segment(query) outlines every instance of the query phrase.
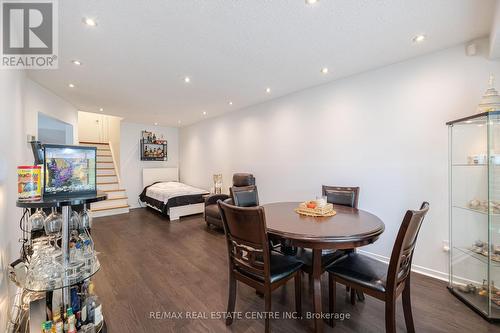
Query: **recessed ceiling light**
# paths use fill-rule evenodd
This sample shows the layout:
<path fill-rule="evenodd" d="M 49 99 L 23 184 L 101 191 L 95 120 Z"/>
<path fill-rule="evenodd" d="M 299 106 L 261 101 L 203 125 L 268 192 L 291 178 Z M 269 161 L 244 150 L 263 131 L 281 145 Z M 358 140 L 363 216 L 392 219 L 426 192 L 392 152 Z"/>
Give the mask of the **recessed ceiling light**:
<path fill-rule="evenodd" d="M 156 126 L 158 126 L 158 123 L 156 122 L 153 124 Z"/>
<path fill-rule="evenodd" d="M 321 69 L 321 73 L 324 74 L 328 74 L 329 71 L 327 67 L 324 67 Z"/>
<path fill-rule="evenodd" d="M 103 108 L 99 108 L 99 111 L 102 112 L 105 110 Z"/>
<path fill-rule="evenodd" d="M 178 124 L 181 124 L 181 120 L 178 120 Z"/>
<path fill-rule="evenodd" d="M 305 1 L 307 5 L 311 5 L 315 4 L 319 2 L 319 0 L 305 0 Z"/>
<path fill-rule="evenodd" d="M 97 26 L 97 22 L 94 19 L 90 18 L 83 18 L 83 21 L 86 25 L 94 27 Z"/>
<path fill-rule="evenodd" d="M 266 93 L 269 93 L 267 94 L 271 93 L 271 88 L 266 88 Z"/>
<path fill-rule="evenodd" d="M 190 77 L 186 76 L 184 79 L 185 84 L 186 83 L 190 83 L 191 80 Z"/>
<path fill-rule="evenodd" d="M 69 85 L 68 83 L 68 87 L 73 88 L 75 88 L 75 85 L 72 83 L 70 83 Z"/>
<path fill-rule="evenodd" d="M 78 60 L 72 60 L 72 63 L 77 66 L 79 66 L 83 64 Z"/>
<path fill-rule="evenodd" d="M 412 38 L 412 41 L 415 43 L 420 43 L 424 41 L 425 41 L 426 37 L 425 35 L 421 34 L 419 34 Z"/>
<path fill-rule="evenodd" d="M 228 104 L 230 105 L 233 105 L 233 102 L 231 101 L 230 100 Z"/>
<path fill-rule="evenodd" d="M 208 112 L 204 111 L 202 113 L 204 116 L 208 114 L 206 113 Z"/>

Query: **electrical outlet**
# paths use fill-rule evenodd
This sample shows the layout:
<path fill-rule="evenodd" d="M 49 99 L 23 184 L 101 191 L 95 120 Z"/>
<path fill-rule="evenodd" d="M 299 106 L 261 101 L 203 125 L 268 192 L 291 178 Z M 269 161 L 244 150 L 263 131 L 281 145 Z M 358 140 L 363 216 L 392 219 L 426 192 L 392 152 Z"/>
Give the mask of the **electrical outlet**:
<path fill-rule="evenodd" d="M 444 252 L 449 252 L 450 250 L 449 240 L 443 240 L 443 243 L 442 248 Z"/>

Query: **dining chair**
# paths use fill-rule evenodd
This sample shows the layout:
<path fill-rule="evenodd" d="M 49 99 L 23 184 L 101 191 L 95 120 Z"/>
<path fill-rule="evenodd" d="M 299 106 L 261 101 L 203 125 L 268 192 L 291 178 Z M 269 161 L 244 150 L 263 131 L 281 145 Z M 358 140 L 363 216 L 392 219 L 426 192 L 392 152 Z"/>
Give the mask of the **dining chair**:
<path fill-rule="evenodd" d="M 423 202 L 419 211 L 408 210 L 405 215 L 395 241 L 389 263 L 387 264 L 356 252 L 347 253 L 344 257 L 335 262 L 327 268 L 329 275 L 329 310 L 332 316 L 335 312 L 336 283 L 343 284 L 357 290 L 361 290 L 367 294 L 385 302 L 385 313 L 386 333 L 396 332 L 395 308 L 397 299 L 401 293 L 406 327 L 408 332 L 415 332 L 411 307 L 411 297 L 410 286 L 411 266 L 417 238 L 422 223 L 429 209 L 429 203 Z M 334 327 L 334 322 L 332 318 L 329 323 Z"/>
<path fill-rule="evenodd" d="M 341 205 L 350 207 L 358 209 L 359 194 L 360 188 L 358 187 L 350 187 L 332 186 L 322 185 L 322 195 L 327 198 L 327 202 L 337 205 Z"/>
<path fill-rule="evenodd" d="M 256 185 L 251 185 L 247 186 L 243 186 L 235 187 L 234 186 L 230 188 L 230 194 L 232 201 L 235 206 L 244 207 L 251 207 L 258 206 L 259 202 L 258 193 Z"/>
<path fill-rule="evenodd" d="M 359 194 L 360 187 L 350 187 L 330 186 L 322 185 L 322 195 L 327 197 L 327 202 L 337 205 L 347 206 L 358 209 Z M 312 249 L 300 248 L 297 251 L 297 259 L 301 260 L 304 264 L 302 270 L 308 274 L 312 274 Z M 345 250 L 323 250 L 321 258 L 323 273 L 325 268 L 333 262 L 341 257 L 345 254 Z M 355 291 L 351 291 L 351 298 L 353 299 Z M 362 294 L 358 294 L 359 298 L 363 298 Z"/>
<path fill-rule="evenodd" d="M 235 309 L 237 281 L 247 284 L 264 295 L 266 313 L 271 313 L 271 295 L 272 291 L 283 285 L 289 280 L 295 278 L 295 304 L 297 315 L 301 317 L 301 278 L 300 269 L 303 263 L 290 256 L 285 256 L 270 251 L 269 247 L 264 208 L 260 206 L 254 207 L 239 207 L 220 201 L 218 203 L 221 213 L 227 244 L 229 267 L 229 289 L 227 313 L 233 313 Z M 265 316 L 265 331 L 270 332 L 270 317 Z M 231 325 L 233 321 L 232 315 L 226 319 L 226 325 Z"/>

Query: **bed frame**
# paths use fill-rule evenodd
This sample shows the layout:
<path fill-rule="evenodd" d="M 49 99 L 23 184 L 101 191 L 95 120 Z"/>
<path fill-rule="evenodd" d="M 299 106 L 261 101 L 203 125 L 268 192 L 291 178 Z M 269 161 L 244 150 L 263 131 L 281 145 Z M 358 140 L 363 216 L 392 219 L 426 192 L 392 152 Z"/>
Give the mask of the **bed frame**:
<path fill-rule="evenodd" d="M 178 168 L 143 168 L 143 188 L 154 183 L 154 182 L 158 182 L 179 181 L 179 173 Z M 180 217 L 190 215 L 204 213 L 204 203 L 196 203 L 198 204 L 193 204 L 169 208 L 167 213 L 171 221 L 178 221 Z M 147 206 L 161 212 L 161 210 L 147 203 L 146 204 Z"/>

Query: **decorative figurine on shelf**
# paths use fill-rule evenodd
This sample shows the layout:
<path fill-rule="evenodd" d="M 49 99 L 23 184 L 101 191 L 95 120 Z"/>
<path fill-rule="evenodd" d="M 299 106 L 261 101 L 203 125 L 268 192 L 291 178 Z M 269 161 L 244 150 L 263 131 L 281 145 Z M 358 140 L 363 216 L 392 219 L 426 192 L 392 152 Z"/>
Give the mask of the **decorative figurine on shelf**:
<path fill-rule="evenodd" d="M 495 111 L 500 111 L 500 96 L 498 92 L 494 87 L 494 83 L 495 79 L 493 75 L 490 75 L 489 82 L 489 87 L 486 91 L 481 100 L 477 109 L 478 113 L 488 112 Z"/>

